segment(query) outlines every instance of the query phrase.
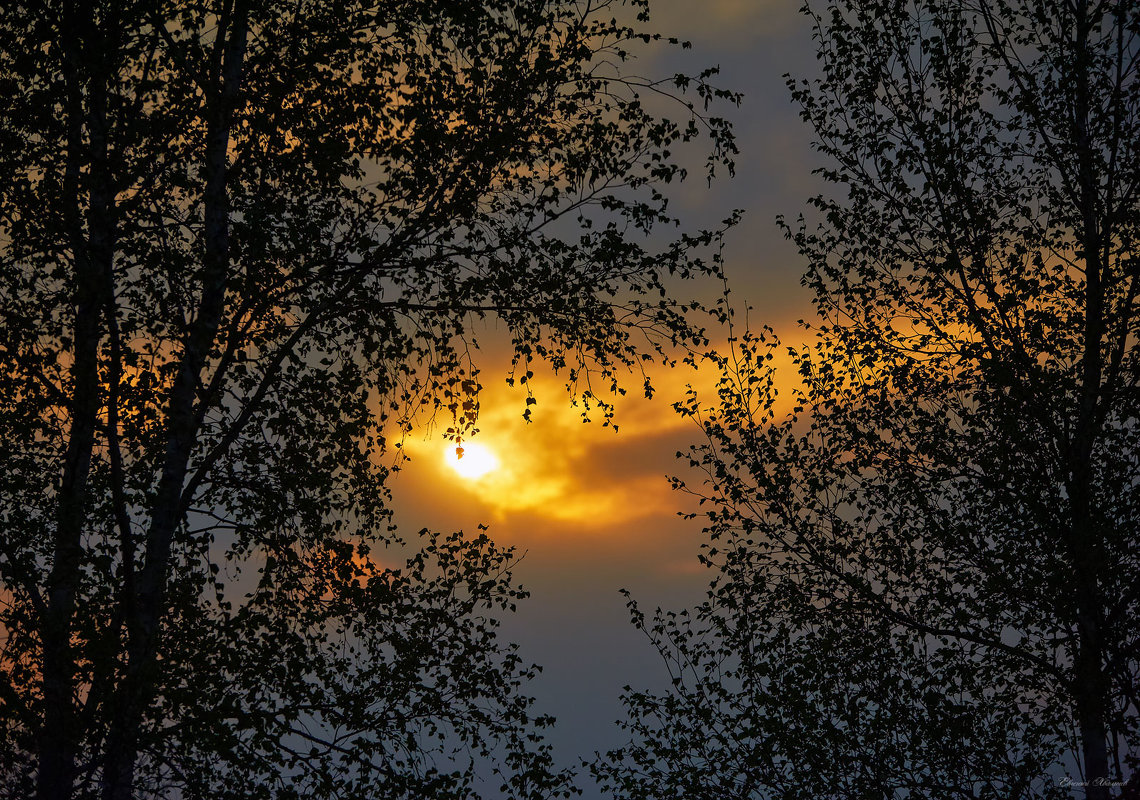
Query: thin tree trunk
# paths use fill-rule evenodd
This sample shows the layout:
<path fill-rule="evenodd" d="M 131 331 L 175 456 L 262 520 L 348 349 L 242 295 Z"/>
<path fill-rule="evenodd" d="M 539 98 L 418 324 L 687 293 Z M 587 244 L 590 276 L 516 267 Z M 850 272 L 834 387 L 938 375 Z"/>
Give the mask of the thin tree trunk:
<path fill-rule="evenodd" d="M 197 314 L 184 340 L 182 360 L 172 388 L 167 414 L 168 428 L 167 448 L 147 536 L 144 562 L 136 583 L 137 591 L 129 626 L 128 664 L 115 701 L 116 713 L 111 725 L 103 761 L 103 800 L 131 800 L 138 754 L 140 732 L 145 712 L 157 689 L 158 654 L 173 540 L 181 520 L 182 494 L 190 459 L 199 429 L 195 407 L 201 375 L 222 323 L 229 266 L 229 214 L 227 158 L 233 114 L 238 99 L 247 38 L 246 9 L 240 0 L 224 12 L 218 28 L 219 46 L 223 48 L 219 71 L 214 77 L 214 90 L 207 99 L 209 110 L 205 160 L 203 285 Z"/>
<path fill-rule="evenodd" d="M 69 204 L 68 225 L 75 275 L 74 359 L 71 370 L 71 423 L 57 502 L 52 568 L 47 579 L 47 600 L 41 628 L 43 717 L 38 747 L 37 792 L 38 800 L 71 800 L 79 739 L 82 734 L 76 712 L 76 667 L 71 640 L 82 554 L 82 538 L 87 502 L 87 488 L 101 398 L 98 370 L 99 349 L 102 336 L 101 320 L 106 299 L 104 277 L 113 256 L 115 235 L 114 198 L 107 164 L 105 71 L 102 60 L 111 57 L 107 52 L 91 53 L 93 46 L 82 38 L 93 28 L 88 7 L 67 5 L 61 25 L 65 79 L 68 85 L 68 155 L 64 182 Z M 81 84 L 84 74 L 89 108 L 85 111 Z M 83 220 L 84 194 L 87 198 L 86 231 Z M 90 165 L 84 187 L 83 164 Z M 84 128 L 91 141 L 84 145 Z"/>
<path fill-rule="evenodd" d="M 1101 229 L 1099 213 L 1099 186 L 1088 127 L 1090 58 L 1087 45 L 1091 25 L 1087 0 L 1076 4 L 1074 49 L 1076 87 L 1073 129 L 1077 154 L 1080 226 L 1079 237 L 1084 253 L 1085 273 L 1084 324 L 1081 386 L 1074 434 L 1069 446 L 1070 558 L 1074 569 L 1077 639 L 1072 688 L 1077 721 L 1080 732 L 1087 800 L 1109 800 L 1106 709 L 1107 684 L 1103 666 L 1104 645 L 1102 623 L 1104 612 L 1099 582 L 1103 559 L 1103 545 L 1092 505 L 1092 473 L 1103 374 L 1104 304 L 1105 265 L 1101 258 L 1102 244 L 1108 232 Z"/>

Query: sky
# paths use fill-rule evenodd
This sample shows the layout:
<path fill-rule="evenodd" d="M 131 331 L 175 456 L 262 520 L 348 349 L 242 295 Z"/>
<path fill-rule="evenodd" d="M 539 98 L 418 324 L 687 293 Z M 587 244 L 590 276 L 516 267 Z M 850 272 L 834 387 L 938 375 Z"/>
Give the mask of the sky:
<path fill-rule="evenodd" d="M 505 368 L 491 352 L 483 363 L 480 432 L 460 463 L 439 429 L 414 432 L 403 445 L 410 458 L 391 485 L 398 524 L 404 529 L 473 530 L 485 523 L 494 541 L 525 553 L 514 575 L 532 594 L 502 626 L 503 639 L 519 643 L 525 659 L 543 665 L 542 675 L 530 688 L 540 710 L 559 719 L 550 737 L 563 763 L 620 745 L 625 740 L 614 723 L 621 715 L 619 696 L 623 687 L 664 688 L 665 672 L 648 640 L 631 626 L 621 589 L 628 589 L 645 609 L 685 607 L 702 599 L 711 575 L 698 563 L 701 521 L 680 519 L 678 512 L 694 509 L 691 499 L 670 489 L 667 475 L 686 476 L 675 455 L 697 441 L 698 429 L 671 409 L 689 384 L 707 391 L 713 377 L 683 367 L 652 373 L 659 391 L 652 401 L 640 396 L 638 380 L 616 406 L 617 430 L 581 420 L 581 409 L 571 408 L 559 378 L 539 373 L 533 388 L 538 401 L 530 424 L 524 423 L 525 393 L 505 386 Z M 658 76 L 720 64 L 720 85 L 745 93 L 741 108 L 720 110 L 734 122 L 740 149 L 735 178 L 708 185 L 696 177 L 674 199 L 676 211 L 693 227 L 713 225 L 738 207 L 746 212 L 742 224 L 730 233 L 724 250 L 734 307 L 747 311 L 750 325 L 771 325 L 788 345 L 807 339 L 795 322 L 812 314 L 809 296 L 799 283 L 804 263 L 776 226 L 777 214 L 794 219 L 819 186 L 810 173 L 816 164 L 807 132 L 790 101 L 783 74 L 808 75 L 815 64 L 809 24 L 797 11 L 799 0 L 707 0 L 699 5 L 683 0 L 658 0 L 653 5 L 653 27 L 693 42 L 692 50 L 655 53 L 637 63 L 638 73 Z M 583 775 L 586 799 L 601 796 Z"/>

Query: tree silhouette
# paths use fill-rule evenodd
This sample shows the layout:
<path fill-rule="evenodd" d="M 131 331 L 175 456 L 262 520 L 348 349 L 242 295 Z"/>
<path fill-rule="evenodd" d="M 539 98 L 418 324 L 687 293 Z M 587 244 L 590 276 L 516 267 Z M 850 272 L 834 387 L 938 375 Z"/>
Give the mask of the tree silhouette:
<path fill-rule="evenodd" d="M 511 797 L 548 797 L 570 790 L 535 730 L 549 721 L 534 715 L 521 686 L 533 672 L 494 635 L 495 617 L 522 595 L 509 577 L 513 556 L 481 536 L 429 535 L 404 543 L 392 528 L 384 483 L 392 436 L 437 411 L 460 439 L 475 422 L 479 386 L 469 325 L 492 314 L 513 339 L 516 379 L 525 384 L 532 359 L 546 359 L 588 397 L 590 379 L 611 382 L 671 341 L 701 341 L 663 283 L 719 270 L 698 253 L 717 233 L 688 233 L 654 251 L 646 235 L 672 219 L 660 187 L 685 175 L 672 152 L 698 137 L 707 141 L 709 175 L 734 153 L 730 130 L 706 108 L 719 95 L 703 75 L 654 82 L 626 73 L 631 50 L 654 37 L 614 20 L 610 2 L 358 3 L 111 0 L 8 5 L 0 14 L 0 71 L 5 90 L 0 145 L 2 308 L 0 381 L 2 685 L 0 691 L 1 786 L 8 797 L 276 797 L 307 796 L 476 797 L 482 780 Z M 654 113 L 644 97 L 680 100 L 676 120 Z"/>
<path fill-rule="evenodd" d="M 818 221 L 787 228 L 806 260 L 819 314 L 813 346 L 793 352 L 801 380 L 790 417 L 779 417 L 771 358 L 776 344 L 770 334 L 746 334 L 720 361 L 724 373 L 715 405 L 686 404 L 709 438 L 690 455 L 705 482 L 688 487 L 710 504 L 704 559 L 715 571 L 707 602 L 684 614 L 633 615 L 668 663 L 675 683 L 667 695 L 626 694 L 630 744 L 598 760 L 593 769 L 619 797 L 1110 797 L 1136 767 L 1140 462 L 1138 427 L 1137 264 L 1140 16 L 1134 3 L 838 2 L 813 15 L 822 77 L 789 85 L 829 164 L 822 173 L 837 191 L 812 202 Z"/>

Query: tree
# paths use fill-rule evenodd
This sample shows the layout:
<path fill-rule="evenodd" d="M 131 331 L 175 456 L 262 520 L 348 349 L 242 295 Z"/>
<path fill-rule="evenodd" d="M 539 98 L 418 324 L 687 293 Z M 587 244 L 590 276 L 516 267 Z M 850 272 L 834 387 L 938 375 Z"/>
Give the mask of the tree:
<path fill-rule="evenodd" d="M 648 232 L 673 222 L 661 187 L 686 173 L 671 153 L 696 138 L 707 140 L 709 176 L 735 152 L 728 125 L 706 111 L 719 92 L 702 76 L 653 82 L 622 73 L 632 48 L 654 38 L 612 18 L 610 1 L 343 3 L 210 0 L 186 1 L 10 4 L 0 15 L 4 104 L 0 161 L 3 291 L 0 349 L 3 546 L 0 555 L 2 790 L 9 797 L 127 797 L 479 796 L 481 780 L 513 797 L 546 797 L 569 791 L 566 775 L 555 769 L 522 685 L 534 671 L 494 635 L 495 618 L 523 595 L 509 577 L 513 556 L 480 536 L 427 534 L 405 542 L 391 527 L 385 483 L 394 437 L 426 414 L 442 414 L 458 443 L 476 424 L 479 388 L 471 323 L 493 315 L 513 340 L 516 379 L 525 384 L 533 359 L 546 359 L 589 399 L 588 380 L 613 381 L 673 341 L 702 341 L 663 283 L 719 270 L 699 253 L 718 234 L 699 231 L 653 247 Z M 677 120 L 652 112 L 642 95 L 679 100 Z"/>
<path fill-rule="evenodd" d="M 1137 228 L 1140 17 L 1133 2 L 834 2 L 813 15 L 821 77 L 789 85 L 829 164 L 822 172 L 836 192 L 811 201 L 819 220 L 787 227 L 809 265 L 805 281 L 817 295 L 813 345 L 792 351 L 801 385 L 773 375 L 771 333 L 748 333 L 719 359 L 724 374 L 714 405 L 692 397 L 684 410 L 699 420 L 708 439 L 689 456 L 705 481 L 688 488 L 710 504 L 703 557 L 715 576 L 706 602 L 684 615 L 632 613 L 669 665 L 675 684 L 666 695 L 626 694 L 630 744 L 595 762 L 594 772 L 621 797 L 1069 797 L 1105 798 L 1137 768 L 1140 472 Z M 793 395 L 790 415 L 778 414 L 777 386 Z"/>

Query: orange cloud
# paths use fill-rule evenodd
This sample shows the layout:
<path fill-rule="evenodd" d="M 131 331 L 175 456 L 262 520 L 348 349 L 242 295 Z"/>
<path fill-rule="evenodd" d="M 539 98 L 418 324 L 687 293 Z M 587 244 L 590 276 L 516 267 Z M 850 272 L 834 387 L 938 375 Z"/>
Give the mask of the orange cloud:
<path fill-rule="evenodd" d="M 419 491 L 433 491 L 459 506 L 482 508 L 495 519 L 524 512 L 553 520 L 576 522 L 586 527 L 610 526 L 651 514 L 668 505 L 670 492 L 665 476 L 672 463 L 660 463 L 660 454 L 650 463 L 631 455 L 647 447 L 660 452 L 672 434 L 688 426 L 663 399 L 615 398 L 617 431 L 598 422 L 584 423 L 581 407 L 571 406 L 558 379 L 550 375 L 532 381 L 532 390 L 539 399 L 529 424 L 522 419 L 526 393 L 495 383 L 485 388 L 480 401 L 479 432 L 467 442 L 465 456 L 495 463 L 492 469 L 470 467 L 455 455 L 456 446 L 436 430 L 418 430 L 405 439 L 403 448 L 410 461 L 404 469 Z M 620 475 L 609 467 L 621 463 Z"/>
<path fill-rule="evenodd" d="M 392 487 L 401 501 L 410 500 L 432 515 L 431 525 L 446 523 L 441 514 L 465 527 L 474 521 L 497 523 L 522 516 L 573 526 L 575 530 L 598 532 L 664 515 L 672 516 L 686 501 L 672 490 L 667 477 L 684 472 L 685 466 L 674 457 L 700 438 L 699 426 L 676 411 L 673 404 L 684 399 L 690 387 L 696 390 L 702 406 L 716 403 L 717 369 L 710 363 L 696 370 L 690 367 L 662 368 L 652 378 L 657 393 L 649 400 L 632 388 L 627 395 L 604 398 L 614 405 L 614 426 L 604 426 L 592 412 L 592 422 L 584 423 L 582 406 L 571 405 L 561 380 L 555 375 L 538 375 L 529 383 L 536 399 L 529 425 L 523 418 L 527 395 L 524 390 L 489 380 L 481 393 L 478 432 L 463 444 L 465 456 L 457 459 L 455 443 L 446 439 L 440 427 L 423 426 L 404 438 L 401 449 L 408 458 Z M 795 371 L 783 363 L 779 373 L 791 381 Z"/>

